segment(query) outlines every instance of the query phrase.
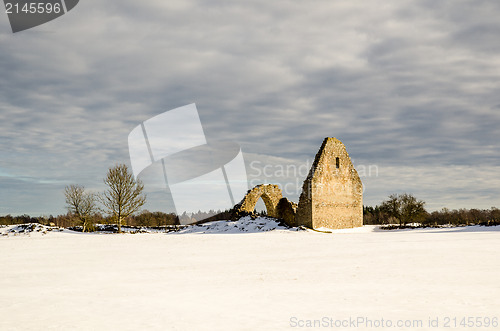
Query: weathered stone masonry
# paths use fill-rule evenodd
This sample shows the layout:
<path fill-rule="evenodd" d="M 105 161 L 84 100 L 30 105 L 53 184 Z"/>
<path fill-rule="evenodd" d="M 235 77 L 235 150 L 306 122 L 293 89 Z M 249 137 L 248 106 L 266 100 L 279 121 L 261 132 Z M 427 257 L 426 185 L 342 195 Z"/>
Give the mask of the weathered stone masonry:
<path fill-rule="evenodd" d="M 357 172 L 354 167 L 343 143 L 335 138 L 325 138 L 308 175 L 304 182 L 296 214 L 296 223 L 312 228 L 319 228 L 323 227 L 334 229 L 358 227 L 363 225 L 362 183 Z"/>
<path fill-rule="evenodd" d="M 252 213 L 254 210 L 259 198 L 262 198 L 267 210 L 267 213 L 269 216 L 279 218 L 280 216 L 277 212 L 277 206 L 279 202 L 282 198 L 282 192 L 278 185 L 265 185 L 261 184 L 256 186 L 248 192 L 240 203 L 236 207 L 238 212 L 243 213 Z"/>
<path fill-rule="evenodd" d="M 259 185 L 249 191 L 242 201 L 234 207 L 232 213 L 236 216 L 253 213 L 258 199 L 262 197 L 269 216 L 283 219 L 289 226 L 305 226 L 313 229 L 322 227 L 334 229 L 358 227 L 363 225 L 362 183 L 358 174 L 354 167 L 343 143 L 335 138 L 326 138 L 316 156 L 309 173 L 303 184 L 302 191 L 298 205 L 283 197 L 281 190 L 277 185 Z"/>

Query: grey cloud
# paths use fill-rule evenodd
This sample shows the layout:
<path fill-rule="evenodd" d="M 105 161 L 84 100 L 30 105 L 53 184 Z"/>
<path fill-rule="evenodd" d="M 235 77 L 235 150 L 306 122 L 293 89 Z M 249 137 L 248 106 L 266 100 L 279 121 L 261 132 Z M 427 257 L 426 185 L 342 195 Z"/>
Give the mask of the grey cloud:
<path fill-rule="evenodd" d="M 127 134 L 139 123 L 164 111 L 196 101 L 206 135 L 237 141 L 248 155 L 267 155 L 299 162 L 313 157 L 324 136 L 336 136 L 346 144 L 349 152 L 360 164 L 377 164 L 381 167 L 446 167 L 452 165 L 493 167 L 498 164 L 499 114 L 500 95 L 497 84 L 500 74 L 500 62 L 494 37 L 500 26 L 498 22 L 499 5 L 490 1 L 414 1 L 334 2 L 247 1 L 243 3 L 187 1 L 100 2 L 87 0 L 58 20 L 14 36 L 4 23 L 0 36 L 2 59 L 0 63 L 0 167 L 14 175 L 82 183 L 97 190 L 102 189 L 102 179 L 107 168 L 118 162 L 128 162 Z M 439 195 L 429 195 L 438 204 L 463 195 L 455 187 L 439 190 L 428 185 L 424 188 Z M 403 180 L 387 186 L 383 180 L 391 180 L 386 173 L 375 181 L 367 179 L 371 186 L 418 190 Z M 490 193 L 491 187 L 482 181 L 477 188 L 470 182 L 461 183 L 471 198 L 480 195 L 475 189 Z M 375 188 L 366 192 L 367 201 L 381 200 L 387 191 Z M 12 202 L 12 210 L 22 212 L 21 204 Z M 54 198 L 63 204 L 54 184 Z M 430 178 L 439 178 L 440 174 L 429 173 Z M 493 201 L 486 193 L 484 200 Z"/>

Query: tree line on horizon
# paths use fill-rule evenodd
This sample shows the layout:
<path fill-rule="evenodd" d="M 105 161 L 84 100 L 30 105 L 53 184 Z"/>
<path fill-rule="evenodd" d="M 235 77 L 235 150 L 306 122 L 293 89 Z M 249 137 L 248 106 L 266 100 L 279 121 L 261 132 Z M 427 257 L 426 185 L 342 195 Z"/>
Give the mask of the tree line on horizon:
<path fill-rule="evenodd" d="M 177 225 L 200 221 L 218 214 L 222 212 L 211 210 L 207 212 L 199 211 L 195 213 L 189 214 L 185 212 L 180 215 L 173 213 L 168 213 L 157 211 L 152 212 L 148 210 L 143 210 L 138 213 L 125 218 L 122 225 L 133 227 L 148 227 L 157 228 L 166 226 Z M 49 226 L 50 225 L 67 228 L 82 227 L 80 221 L 73 216 L 69 211 L 68 213 L 60 215 L 39 216 L 35 217 L 26 214 L 17 216 L 8 215 L 0 216 L 0 225 L 8 225 L 32 223 L 37 223 Z M 96 212 L 95 214 L 91 215 L 89 220 L 91 224 L 100 224 L 109 225 L 116 224 L 115 220 L 112 216 L 104 215 L 100 212 Z"/>
<path fill-rule="evenodd" d="M 401 194 L 393 194 L 380 204 L 374 207 L 368 206 L 363 206 L 363 220 L 365 225 L 380 225 L 397 224 L 401 227 L 405 227 L 409 224 L 416 223 L 424 226 L 457 225 L 500 225 L 500 209 L 493 207 L 489 209 L 456 209 L 452 210 L 445 208 L 430 213 L 426 211 L 424 201 L 418 199 L 410 194 L 405 193 Z"/>

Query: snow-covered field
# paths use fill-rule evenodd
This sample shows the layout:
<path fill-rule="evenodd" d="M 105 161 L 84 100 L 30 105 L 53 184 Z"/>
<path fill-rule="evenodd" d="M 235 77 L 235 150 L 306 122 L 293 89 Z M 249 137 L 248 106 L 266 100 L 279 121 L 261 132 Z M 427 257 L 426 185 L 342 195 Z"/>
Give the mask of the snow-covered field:
<path fill-rule="evenodd" d="M 194 230 L 181 233 L 113 234 L 86 234 L 54 230 L 0 236 L 0 330 L 251 330 L 312 329 L 308 325 L 322 326 L 326 329 L 369 330 L 376 329 L 419 330 L 492 330 L 500 328 L 477 327 L 477 317 L 484 324 L 487 318 L 500 318 L 500 227 L 482 227 L 382 231 L 373 226 L 323 233 L 308 231 L 292 231 L 264 224 L 260 230 L 253 222 L 253 231 L 229 231 L 219 224 L 218 229 Z M 475 327 L 459 327 L 462 317 L 474 317 Z M 437 317 L 437 328 L 429 327 L 429 317 L 434 325 Z M 6 233 L 10 228 L 1 228 L 0 233 Z M 410 327 L 397 327 L 402 322 Z"/>

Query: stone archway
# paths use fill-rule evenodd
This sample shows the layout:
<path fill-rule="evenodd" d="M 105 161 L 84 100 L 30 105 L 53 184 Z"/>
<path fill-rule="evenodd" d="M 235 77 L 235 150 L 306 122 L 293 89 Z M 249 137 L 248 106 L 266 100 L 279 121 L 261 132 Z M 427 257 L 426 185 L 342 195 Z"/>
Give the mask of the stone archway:
<path fill-rule="evenodd" d="M 272 217 L 278 217 L 277 212 L 277 206 L 279 202 L 282 198 L 282 192 L 280 188 L 276 185 L 269 184 L 267 185 L 262 184 L 255 187 L 248 192 L 240 203 L 239 205 L 238 212 L 253 213 L 258 200 L 261 198 L 263 200 L 267 210 L 267 214 Z"/>

